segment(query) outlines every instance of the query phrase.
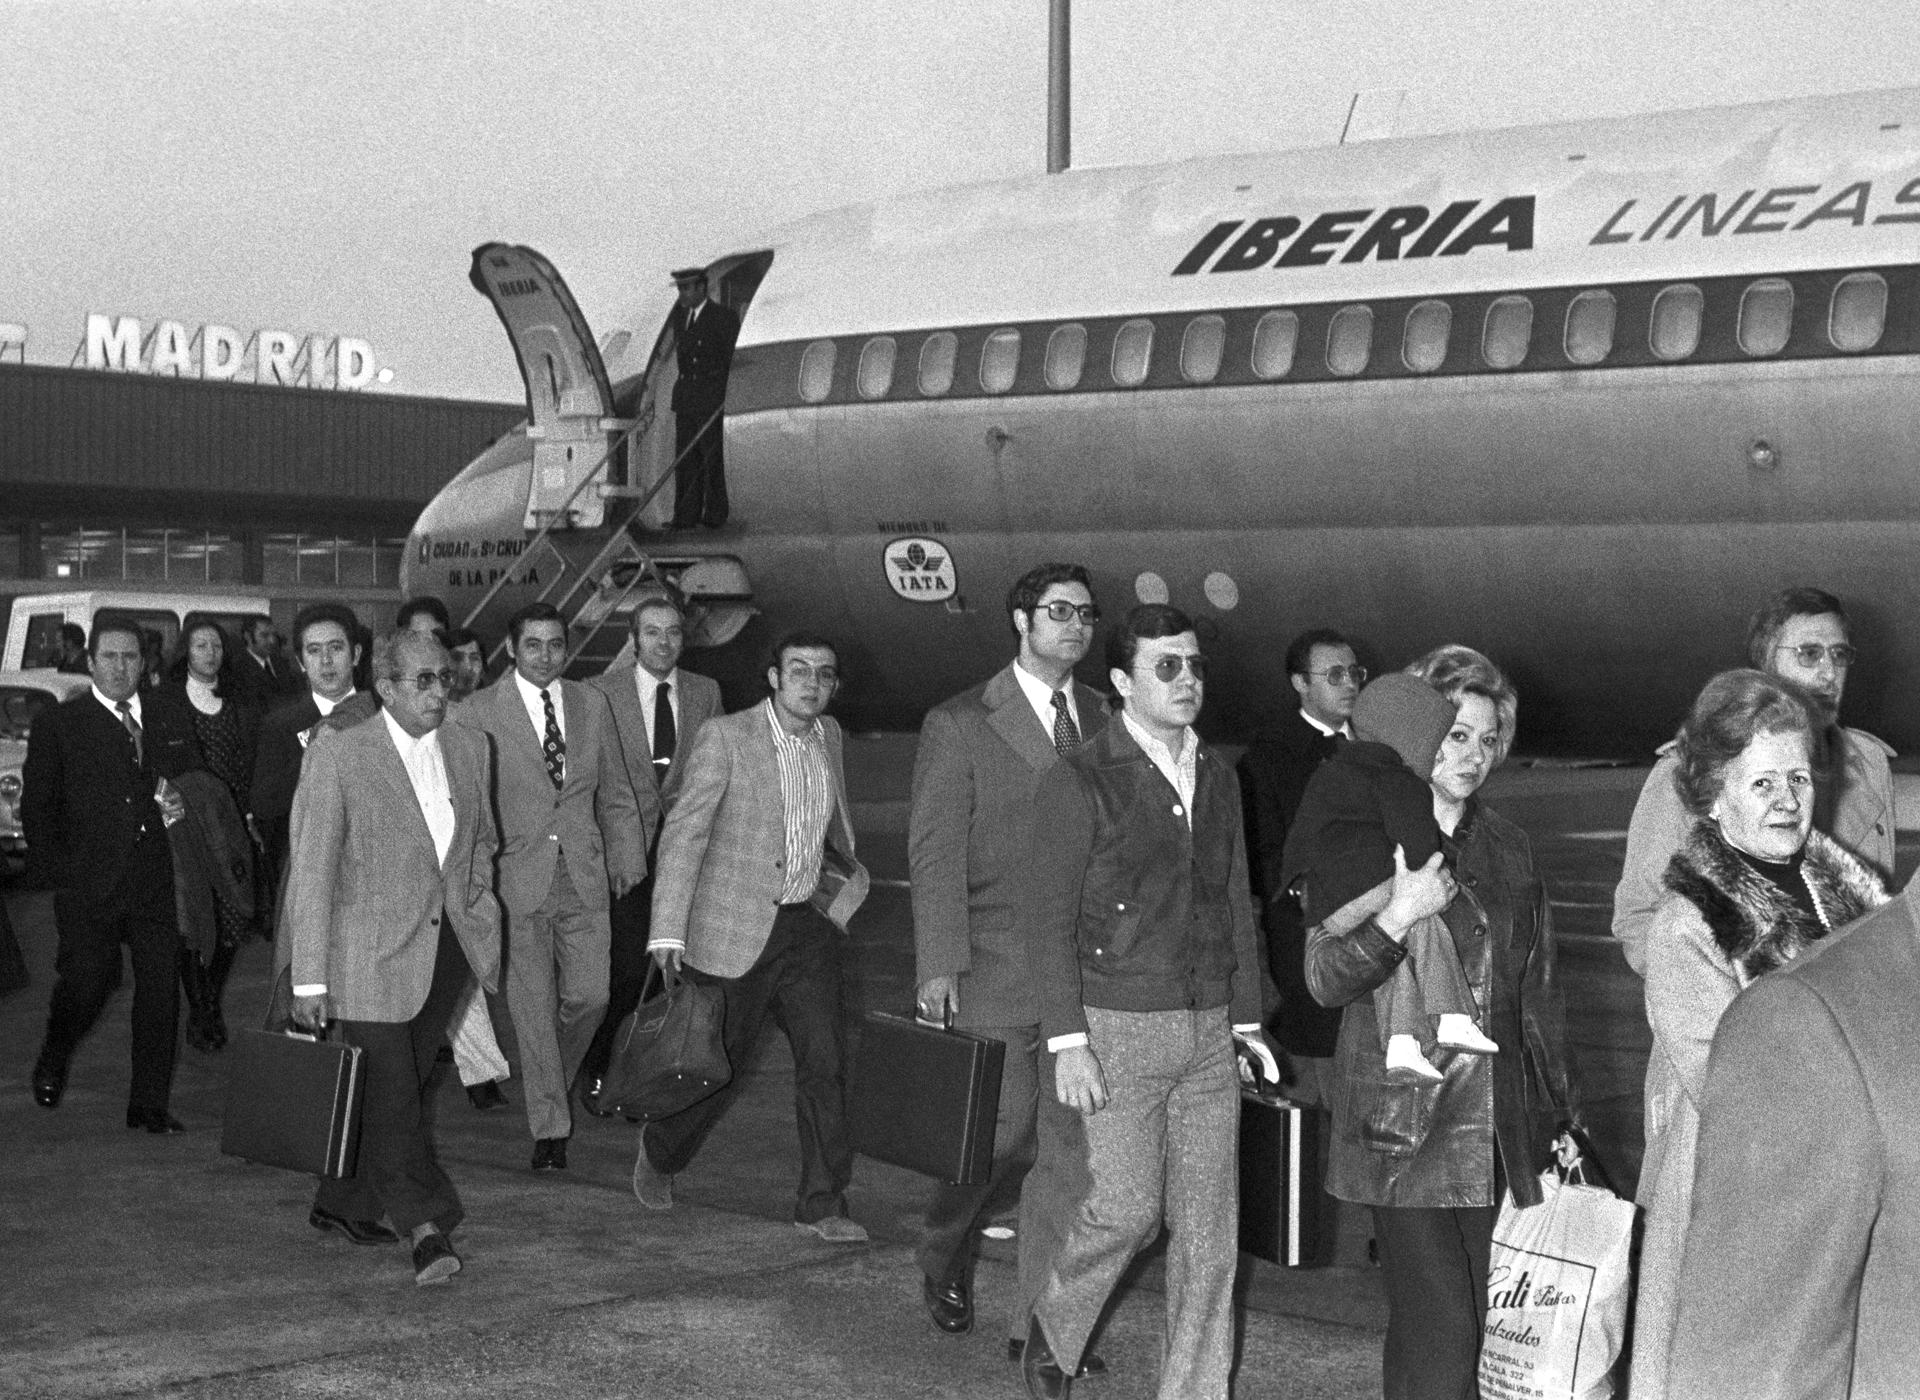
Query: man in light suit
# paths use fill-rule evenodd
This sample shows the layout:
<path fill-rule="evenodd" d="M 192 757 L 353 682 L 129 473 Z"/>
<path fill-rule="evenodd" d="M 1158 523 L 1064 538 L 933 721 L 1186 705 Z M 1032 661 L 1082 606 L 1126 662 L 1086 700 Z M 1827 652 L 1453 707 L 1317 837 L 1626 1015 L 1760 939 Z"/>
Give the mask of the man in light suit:
<path fill-rule="evenodd" d="M 604 1012 L 608 994 L 609 894 L 618 899 L 643 878 L 646 868 L 640 815 L 606 697 L 597 689 L 559 677 L 566 660 L 567 624 L 550 604 L 533 602 L 508 623 L 514 670 L 455 709 L 453 723 L 482 730 L 494 740 L 496 817 L 500 831 L 499 889 L 506 916 L 508 1009 L 517 1035 L 535 1171 L 564 1170 L 571 1123 L 567 1094 Z"/>
<path fill-rule="evenodd" d="M 316 1229 L 340 1231 L 358 1245 L 410 1238 L 417 1283 L 442 1283 L 462 1266 L 447 1237 L 463 1217 L 459 1197 L 435 1153 L 422 1101 L 449 1015 L 470 974 L 495 986 L 499 964 L 501 914 L 491 886 L 497 840 L 490 805 L 490 757 L 484 736 L 442 726 L 450 680 L 449 656 L 434 638 L 401 632 L 380 638 L 372 652 L 376 688 L 385 705 L 379 717 L 346 727 L 326 726 L 309 745 L 293 807 L 286 918 L 295 1023 L 317 1031 L 336 1018 L 344 1040 L 365 1050 L 362 1137 L 354 1176 L 320 1183 L 309 1219 Z"/>
<path fill-rule="evenodd" d="M 613 666 L 589 682 L 607 696 L 640 812 L 650 868 L 656 857 L 656 844 L 663 814 L 678 793 L 685 763 L 675 761 L 689 752 L 701 725 L 721 712 L 720 690 L 712 679 L 677 667 L 684 645 L 684 611 L 674 596 L 662 594 L 643 599 L 629 619 L 635 664 Z M 608 1006 L 581 1070 L 582 1098 L 591 1113 L 604 1114 L 596 1099 L 620 1022 L 636 1007 L 645 981 L 652 886 L 650 876 L 613 902 L 610 909 L 611 945 Z"/>
<path fill-rule="evenodd" d="M 913 777 L 909 838 L 918 1009 L 923 1019 L 943 1019 L 1006 1044 L 992 1174 L 976 1186 L 937 1186 L 927 1208 L 927 1229 L 918 1252 L 928 1317 L 943 1331 L 962 1334 L 972 1328 L 972 1239 L 993 1210 L 1020 1194 L 1019 1286 L 1011 1313 L 1009 1353 L 1017 1356 L 1054 1250 L 1084 1188 L 1083 1140 L 1077 1115 L 1057 1103 L 1040 1034 L 1040 995 L 1030 951 L 1021 937 L 1019 895 L 1030 844 L 1033 799 L 1043 773 L 1107 722 L 1103 697 L 1074 681 L 1073 668 L 1088 652 L 1099 615 L 1087 570 L 1079 564 L 1048 563 L 1029 571 L 1013 585 L 1006 603 L 1019 654 L 991 679 L 933 708 L 923 725 Z M 1064 1134 L 1068 1148 L 1046 1154 L 1050 1173 L 1034 1173 L 1037 1113 L 1047 1133 Z"/>
<path fill-rule="evenodd" d="M 761 705 L 711 721 L 701 731 L 660 838 L 649 951 L 665 966 L 721 988 L 724 999 L 724 1046 L 734 1076 L 717 1094 L 642 1128 L 633 1176 L 634 1193 L 649 1209 L 671 1208 L 673 1175 L 685 1168 L 739 1089 L 764 1022 L 771 1016 L 787 1034 L 794 1055 L 796 1112 L 802 1167 L 794 1224 L 831 1242 L 863 1242 L 868 1233 L 844 1214 L 853 1156 L 845 1116 L 845 1033 L 840 1014 L 842 992 L 841 937 L 868 890 L 868 874 L 857 861 L 846 793 L 840 727 L 823 714 L 838 685 L 837 651 L 825 638 L 795 632 L 775 646 L 767 676 L 773 695 Z"/>

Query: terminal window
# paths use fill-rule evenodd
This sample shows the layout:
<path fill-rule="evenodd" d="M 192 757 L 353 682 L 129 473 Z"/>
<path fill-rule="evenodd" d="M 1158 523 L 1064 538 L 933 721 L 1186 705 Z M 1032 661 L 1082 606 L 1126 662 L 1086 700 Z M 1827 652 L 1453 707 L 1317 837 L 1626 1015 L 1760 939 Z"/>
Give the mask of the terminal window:
<path fill-rule="evenodd" d="M 243 548 L 238 537 L 217 531 L 158 528 L 97 527 L 47 528 L 42 531 L 41 546 L 44 576 L 64 580 L 141 580 L 179 582 L 239 582 L 243 575 Z"/>
<path fill-rule="evenodd" d="M 404 539 L 275 533 L 263 537 L 263 583 L 368 587 L 398 587 L 399 566 L 405 545 Z"/>

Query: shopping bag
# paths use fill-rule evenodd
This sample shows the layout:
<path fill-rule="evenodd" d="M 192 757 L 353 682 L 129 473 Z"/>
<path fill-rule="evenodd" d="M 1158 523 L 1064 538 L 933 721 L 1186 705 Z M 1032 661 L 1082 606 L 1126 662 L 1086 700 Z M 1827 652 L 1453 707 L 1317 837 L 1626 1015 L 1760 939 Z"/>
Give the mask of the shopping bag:
<path fill-rule="evenodd" d="M 720 987 L 675 974 L 670 977 L 656 963 L 648 969 L 639 1005 L 621 1022 L 597 1099 L 598 1106 L 609 1113 L 618 1111 L 635 1121 L 647 1121 L 675 1114 L 720 1090 L 732 1076 L 723 1043 L 723 999 Z"/>
<path fill-rule="evenodd" d="M 1608 1190 L 1587 1184 L 1577 1163 L 1565 1180 L 1555 1168 L 1541 1173 L 1543 1203 L 1522 1210 L 1509 1194 L 1502 1205 L 1493 1236 L 1488 1302 L 1479 1367 L 1479 1393 L 1483 1400 L 1605 1400 L 1613 1394 L 1610 1373 L 1622 1347 L 1630 1290 L 1629 1253 L 1636 1207 Z"/>

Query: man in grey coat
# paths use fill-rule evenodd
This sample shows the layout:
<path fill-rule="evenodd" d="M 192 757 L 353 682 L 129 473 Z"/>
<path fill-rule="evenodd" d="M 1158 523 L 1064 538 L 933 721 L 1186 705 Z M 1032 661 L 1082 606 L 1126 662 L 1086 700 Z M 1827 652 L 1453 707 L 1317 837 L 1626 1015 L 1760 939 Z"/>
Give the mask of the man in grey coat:
<path fill-rule="evenodd" d="M 971 1330 L 973 1239 L 986 1218 L 1020 1191 L 1019 1284 L 1011 1314 L 1010 1355 L 1023 1349 L 1028 1318 L 1061 1234 L 1084 1192 L 1084 1142 L 1077 1116 L 1056 1101 L 1040 1035 L 1040 999 L 1034 965 L 1020 927 L 1020 889 L 1030 841 L 1034 795 L 1045 772 L 1107 723 L 1103 697 L 1074 681 L 1073 668 L 1088 652 L 1099 615 L 1085 567 L 1051 562 L 1029 571 L 1013 585 L 1006 603 L 1019 654 L 991 678 L 932 709 L 923 725 L 913 777 L 909 842 L 919 1015 L 1001 1041 L 1006 1046 L 990 1178 L 976 1185 L 936 1187 L 928 1204 L 926 1231 L 918 1251 L 925 1304 L 934 1326 L 954 1334 Z M 1037 1114 L 1045 1132 L 1064 1135 L 1062 1149 L 1047 1153 L 1050 1173 L 1033 1172 Z"/>

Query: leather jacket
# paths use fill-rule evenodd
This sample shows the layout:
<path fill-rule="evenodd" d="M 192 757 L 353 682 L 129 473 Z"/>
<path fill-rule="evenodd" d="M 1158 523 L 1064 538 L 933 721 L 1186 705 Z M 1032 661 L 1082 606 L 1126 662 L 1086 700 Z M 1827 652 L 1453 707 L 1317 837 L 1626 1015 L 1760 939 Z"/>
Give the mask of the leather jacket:
<path fill-rule="evenodd" d="M 1355 920 L 1332 917 L 1309 932 L 1305 975 L 1314 997 L 1325 1005 L 1346 1007 L 1338 1043 L 1328 1188 L 1337 1198 L 1368 1205 L 1431 1208 L 1496 1206 L 1495 1153 L 1499 1154 L 1505 1183 L 1521 1207 L 1540 1201 L 1538 1177 L 1557 1129 L 1578 1120 L 1564 1031 L 1564 1008 L 1555 975 L 1556 952 L 1549 904 L 1523 831 L 1475 799 L 1444 846 L 1461 888 L 1443 914 L 1498 1055 L 1475 1055 L 1439 1046 L 1430 1057 L 1444 1077 L 1436 1082 L 1388 1072 L 1370 993 L 1406 957 L 1405 947 L 1383 933 L 1370 916 Z"/>

